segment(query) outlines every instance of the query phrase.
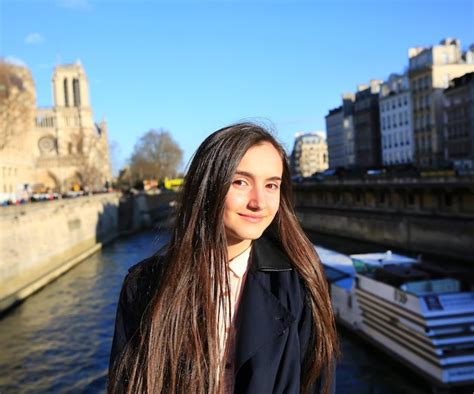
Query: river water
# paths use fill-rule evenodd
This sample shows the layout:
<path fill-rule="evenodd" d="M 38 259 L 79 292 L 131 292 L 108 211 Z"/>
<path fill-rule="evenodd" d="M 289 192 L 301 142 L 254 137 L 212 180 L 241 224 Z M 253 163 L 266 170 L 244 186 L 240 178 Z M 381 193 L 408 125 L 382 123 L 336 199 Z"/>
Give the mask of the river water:
<path fill-rule="evenodd" d="M 123 278 L 131 265 L 150 255 L 167 241 L 168 235 L 145 232 L 116 240 L 28 299 L 0 320 L 0 393 L 100 393 L 105 392 L 109 353 L 112 339 L 116 305 Z M 406 393 L 420 394 L 430 392 L 421 380 L 374 348 L 360 341 L 344 330 L 340 329 L 342 356 L 337 368 L 337 393 L 365 394 Z"/>

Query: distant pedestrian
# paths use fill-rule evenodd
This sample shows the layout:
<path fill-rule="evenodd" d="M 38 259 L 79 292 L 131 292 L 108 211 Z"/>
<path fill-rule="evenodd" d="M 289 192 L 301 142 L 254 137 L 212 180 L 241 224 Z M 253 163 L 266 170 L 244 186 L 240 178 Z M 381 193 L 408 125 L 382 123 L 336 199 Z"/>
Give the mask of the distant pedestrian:
<path fill-rule="evenodd" d="M 267 393 L 334 392 L 334 361 L 337 351 L 337 337 L 328 289 L 322 267 L 313 247 L 298 223 L 292 204 L 291 179 L 285 151 L 269 132 L 257 125 L 244 123 L 224 128 L 213 133 L 198 148 L 186 175 L 170 240 L 164 250 L 132 267 L 123 284 L 118 306 L 109 370 L 108 391 L 136 393 Z"/>

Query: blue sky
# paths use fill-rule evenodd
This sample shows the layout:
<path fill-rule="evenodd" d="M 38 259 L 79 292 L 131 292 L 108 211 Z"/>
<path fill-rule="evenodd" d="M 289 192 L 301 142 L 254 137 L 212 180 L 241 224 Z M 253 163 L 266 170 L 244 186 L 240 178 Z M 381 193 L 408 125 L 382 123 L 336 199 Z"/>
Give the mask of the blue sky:
<path fill-rule="evenodd" d="M 59 63 L 72 63 L 80 59 L 89 78 L 91 101 L 96 119 L 107 118 L 110 138 L 116 144 L 114 166 L 119 167 L 125 163 L 140 135 L 152 128 L 168 130 L 184 151 L 183 168 L 201 141 L 211 132 L 228 124 L 246 119 L 263 122 L 274 128 L 280 141 L 291 151 L 295 132 L 325 131 L 325 116 L 329 110 L 339 105 L 341 92 L 355 91 L 358 84 L 367 82 L 370 78 L 385 79 L 391 72 L 402 72 L 408 63 L 407 52 L 409 47 L 434 45 L 446 37 L 460 38 L 464 50 L 474 42 L 474 0 L 388 0 L 279 1 L 261 0 L 221 1 L 177 0 L 173 1 L 51 0 L 0 0 L 0 56 L 23 62 L 30 68 L 36 84 L 38 106 L 52 106 L 51 79 L 54 66 Z"/>

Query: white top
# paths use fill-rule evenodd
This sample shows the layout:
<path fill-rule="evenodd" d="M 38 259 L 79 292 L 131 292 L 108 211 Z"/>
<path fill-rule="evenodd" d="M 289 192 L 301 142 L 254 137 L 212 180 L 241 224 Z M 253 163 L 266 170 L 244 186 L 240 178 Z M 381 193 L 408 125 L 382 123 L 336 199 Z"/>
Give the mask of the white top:
<path fill-rule="evenodd" d="M 228 265 L 228 270 L 230 290 L 230 294 L 227 293 L 223 295 L 230 298 L 231 313 L 230 320 L 225 315 L 225 324 L 220 324 L 221 336 L 221 347 L 223 356 L 226 360 L 224 374 L 224 380 L 222 388 L 222 393 L 233 393 L 234 389 L 235 335 L 236 337 L 235 320 L 235 312 L 237 311 L 246 277 L 250 254 L 251 246 L 242 253 L 230 261 Z"/>

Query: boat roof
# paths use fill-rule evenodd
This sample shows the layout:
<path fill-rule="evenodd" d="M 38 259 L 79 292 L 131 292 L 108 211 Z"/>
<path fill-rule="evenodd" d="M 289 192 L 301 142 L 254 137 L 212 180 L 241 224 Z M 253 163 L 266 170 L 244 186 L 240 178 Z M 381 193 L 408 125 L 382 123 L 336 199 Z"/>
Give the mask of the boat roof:
<path fill-rule="evenodd" d="M 369 265 L 379 266 L 383 266 L 389 264 L 410 264 L 417 263 L 418 260 L 407 256 L 396 254 L 389 250 L 385 252 L 370 253 L 364 254 L 355 254 L 349 255 L 353 262 L 362 262 Z"/>
<path fill-rule="evenodd" d="M 325 273 L 328 281 L 340 287 L 350 290 L 353 286 L 356 274 L 356 271 L 352 261 L 349 256 L 323 247 L 318 245 L 314 245 L 316 251 L 325 269 Z"/>
<path fill-rule="evenodd" d="M 356 271 L 354 267 L 352 259 L 347 255 L 328 249 L 318 245 L 314 245 L 315 249 L 323 264 L 332 268 L 354 276 L 356 275 Z"/>

